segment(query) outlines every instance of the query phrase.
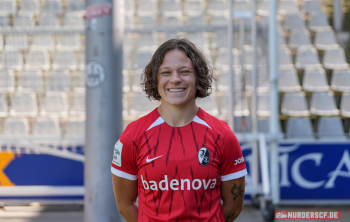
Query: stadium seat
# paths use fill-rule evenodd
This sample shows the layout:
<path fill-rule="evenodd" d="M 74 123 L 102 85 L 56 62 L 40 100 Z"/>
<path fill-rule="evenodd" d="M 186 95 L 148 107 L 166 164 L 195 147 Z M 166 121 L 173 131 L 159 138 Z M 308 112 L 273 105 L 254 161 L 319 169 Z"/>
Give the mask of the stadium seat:
<path fill-rule="evenodd" d="M 320 12 L 317 13 L 313 12 L 315 13 L 311 13 L 308 22 L 308 26 L 309 30 L 314 31 L 320 30 L 328 27 L 329 25 L 328 19 L 327 17 L 324 13 Z"/>
<path fill-rule="evenodd" d="M 46 70 L 46 71 L 50 69 L 50 59 L 48 51 L 45 49 L 36 49 L 32 48 L 29 52 L 26 58 L 25 69 L 39 69 Z"/>
<path fill-rule="evenodd" d="M 178 27 L 183 25 L 182 17 L 178 15 L 165 15 L 162 17 L 161 24 L 162 26 L 177 27 Z"/>
<path fill-rule="evenodd" d="M 76 73 L 74 80 L 74 87 L 73 87 L 75 92 L 85 92 L 85 71 L 80 70 L 79 69 Z"/>
<path fill-rule="evenodd" d="M 17 4 L 16 0 L 4 0 L 0 1 L 0 14 L 8 16 L 11 15 L 15 15 L 16 13 L 17 8 Z"/>
<path fill-rule="evenodd" d="M 161 4 L 161 12 L 165 15 L 178 15 L 182 13 L 181 6 L 181 0 L 163 0 Z"/>
<path fill-rule="evenodd" d="M 301 116 L 309 116 L 310 114 L 307 104 L 305 94 L 304 92 L 288 92 L 286 93 L 285 93 L 282 99 L 281 106 L 281 113 L 288 116 L 300 117 Z"/>
<path fill-rule="evenodd" d="M 289 31 L 293 29 L 304 29 L 305 27 L 304 21 L 299 13 L 295 13 L 293 14 L 287 14 L 284 21 L 283 27 L 285 31 Z M 280 2 L 284 2 L 286 1 L 282 1 Z"/>
<path fill-rule="evenodd" d="M 278 14 L 282 15 L 286 15 L 287 16 L 291 14 L 295 14 L 300 12 L 299 11 L 298 7 L 296 3 L 296 1 L 292 0 L 282 0 L 284 1 L 280 1 L 278 5 Z"/>
<path fill-rule="evenodd" d="M 346 117 L 350 117 L 350 91 L 346 91 L 345 93 L 344 91 L 341 97 L 341 101 L 340 106 L 341 115 Z"/>
<path fill-rule="evenodd" d="M 54 51 L 56 47 L 55 40 L 55 38 L 53 34 L 37 34 L 33 35 L 33 42 L 31 46 L 31 48 L 45 49 L 49 51 Z"/>
<path fill-rule="evenodd" d="M 151 51 L 147 50 L 142 50 L 144 51 L 138 50 L 136 54 L 134 66 L 134 69 L 141 69 L 146 67 L 149 62 L 150 62 L 153 55 L 153 53 Z"/>
<path fill-rule="evenodd" d="M 148 32 L 144 33 L 139 33 L 137 38 L 136 45 L 137 50 L 155 50 L 157 45 L 157 41 L 156 34 L 155 32 Z"/>
<path fill-rule="evenodd" d="M 0 93 L 0 117 L 6 117 L 8 114 L 8 107 L 6 99 L 6 94 L 2 93 Z"/>
<path fill-rule="evenodd" d="M 137 26 L 140 28 L 151 28 L 157 26 L 156 17 L 153 15 L 139 15 L 137 18 Z"/>
<path fill-rule="evenodd" d="M 159 43 L 161 44 L 170 39 L 178 38 L 180 35 L 180 33 L 176 32 L 165 32 L 161 34 L 160 42 Z"/>
<path fill-rule="evenodd" d="M 236 11 L 251 11 L 250 2 L 251 1 L 243 0 L 235 0 L 237 1 L 233 1 L 233 10 Z"/>
<path fill-rule="evenodd" d="M 3 29 L 9 29 L 11 28 L 8 17 L 6 14 L 1 14 L 0 12 L 0 28 Z"/>
<path fill-rule="evenodd" d="M 292 60 L 291 53 L 289 48 L 285 46 L 281 46 L 279 47 L 278 56 L 278 60 L 279 68 L 292 68 L 294 66 Z"/>
<path fill-rule="evenodd" d="M 295 68 L 298 69 L 305 69 L 309 67 L 315 67 L 319 65 L 319 59 L 317 54 L 317 50 L 312 46 L 303 46 L 299 48 L 298 48 L 296 56 Z"/>
<path fill-rule="evenodd" d="M 135 70 L 135 71 L 131 77 L 130 75 L 131 81 L 131 87 L 132 91 L 142 93 L 143 91 L 141 85 L 141 77 L 144 69 L 139 69 Z"/>
<path fill-rule="evenodd" d="M 63 35 L 59 35 L 56 48 L 58 49 L 56 50 L 70 50 L 77 51 L 81 50 L 82 45 L 81 38 L 79 34 L 61 34 Z"/>
<path fill-rule="evenodd" d="M 23 33 L 24 34 L 11 34 L 6 37 L 6 43 L 5 47 L 8 49 L 23 50 L 27 50 L 29 45 L 27 35 Z"/>
<path fill-rule="evenodd" d="M 250 110 L 249 112 L 248 106 L 247 97 L 242 95 L 239 93 L 235 93 L 234 98 L 234 109 L 233 114 L 235 117 L 248 116 L 250 115 Z M 229 109 L 230 111 L 229 102 L 229 95 L 223 95 L 220 102 L 219 110 L 221 114 L 225 115 L 229 115 Z"/>
<path fill-rule="evenodd" d="M 14 27 L 17 28 L 30 29 L 35 27 L 35 23 L 33 14 L 29 13 L 19 13 L 15 19 L 14 23 Z"/>
<path fill-rule="evenodd" d="M 44 99 L 42 104 L 40 113 L 42 116 L 53 117 L 66 117 L 68 114 L 68 101 L 67 94 L 64 92 L 57 92 L 47 91 Z"/>
<path fill-rule="evenodd" d="M 155 0 L 139 0 L 137 6 L 138 4 L 137 10 L 137 14 L 140 15 L 153 15 L 157 13 L 158 12 L 157 1 Z"/>
<path fill-rule="evenodd" d="M 224 14 L 220 14 L 222 15 L 213 15 L 211 16 L 209 24 L 213 26 L 227 26 L 228 18 L 229 17 Z"/>
<path fill-rule="evenodd" d="M 277 35 L 278 39 L 278 44 L 279 46 L 283 46 L 286 45 L 286 41 L 282 30 L 280 29 L 278 29 L 278 37 Z"/>
<path fill-rule="evenodd" d="M 217 57 L 216 57 L 214 66 L 216 70 L 217 69 L 227 68 L 230 64 L 229 57 L 229 50 L 226 48 L 220 48 L 218 51 Z M 239 52 L 235 47 L 232 51 L 233 55 L 233 66 L 239 68 L 241 67 L 240 62 Z"/>
<path fill-rule="evenodd" d="M 132 15 L 126 15 L 124 19 L 125 28 L 134 28 L 135 24 L 135 17 Z"/>
<path fill-rule="evenodd" d="M 43 12 L 40 19 L 39 26 L 47 28 L 58 28 L 60 27 L 60 23 L 57 15 L 49 12 Z"/>
<path fill-rule="evenodd" d="M 207 13 L 211 15 L 222 15 L 226 13 L 228 8 L 228 6 L 227 1 L 223 0 L 210 0 L 206 3 L 208 4 L 207 11 Z"/>
<path fill-rule="evenodd" d="M 13 70 L 7 69 L 1 69 L 0 72 L 0 92 L 13 92 L 15 89 L 15 76 Z"/>
<path fill-rule="evenodd" d="M 10 137 L 17 137 L 24 138 L 28 136 L 29 136 L 30 127 L 29 126 L 28 120 L 25 118 L 18 118 L 8 117 L 10 118 L 5 118 L 4 123 L 3 135 L 1 136 Z"/>
<path fill-rule="evenodd" d="M 257 131 L 260 133 L 270 133 L 269 128 L 269 118 L 258 118 Z"/>
<path fill-rule="evenodd" d="M 346 91 L 350 90 L 350 70 L 348 69 L 340 69 L 338 70 L 333 70 L 331 81 L 331 89 L 334 91 Z"/>
<path fill-rule="evenodd" d="M 191 16 L 200 15 L 204 15 L 205 11 L 205 2 L 201 0 L 186 0 L 184 3 L 184 13 L 187 15 Z"/>
<path fill-rule="evenodd" d="M 209 40 L 207 34 L 204 32 L 191 32 L 187 33 L 187 38 L 192 42 L 198 47 L 202 49 L 209 48 Z"/>
<path fill-rule="evenodd" d="M 84 18 L 84 14 L 80 12 L 68 12 L 64 14 L 63 26 L 68 27 L 84 28 L 85 24 Z"/>
<path fill-rule="evenodd" d="M 346 60 L 344 49 L 340 47 L 337 44 L 337 46 L 331 49 L 329 49 L 325 50 L 323 57 L 323 65 L 325 69 L 345 69 L 349 67 L 349 66 Z"/>
<path fill-rule="evenodd" d="M 269 89 L 269 80 L 268 71 L 265 69 L 268 67 L 260 66 L 257 71 L 257 92 L 267 92 Z M 252 81 L 252 70 L 246 70 L 248 69 L 244 70 L 245 89 L 249 91 L 251 91 L 253 90 Z"/>
<path fill-rule="evenodd" d="M 53 69 L 65 69 L 76 70 L 78 67 L 78 63 L 76 55 L 74 51 L 70 50 L 57 50 L 55 55 L 54 57 L 53 66 L 52 64 Z"/>
<path fill-rule="evenodd" d="M 322 10 L 321 5 L 319 0 L 307 0 L 303 1 L 301 5 L 301 9 L 304 14 L 308 14 L 322 12 Z"/>
<path fill-rule="evenodd" d="M 290 33 L 289 40 L 289 48 L 292 49 L 297 49 L 302 46 L 310 45 L 311 43 L 309 35 L 309 32 L 305 29 L 292 29 Z"/>
<path fill-rule="evenodd" d="M 297 73 L 294 67 L 290 67 L 292 68 L 282 68 L 278 70 L 278 88 L 280 92 L 294 92 L 301 91 L 301 87 L 298 78 Z"/>
<path fill-rule="evenodd" d="M 209 114 L 217 117 L 219 113 L 217 106 L 216 99 L 217 98 L 213 95 L 211 95 L 204 98 L 197 98 L 196 101 L 197 106 L 202 108 L 205 111 L 209 113 Z"/>
<path fill-rule="evenodd" d="M 316 49 L 321 50 L 325 50 L 329 49 L 334 48 L 337 43 L 336 42 L 335 34 L 331 28 L 323 30 L 317 30 L 315 33 L 315 39 L 314 44 Z"/>
<path fill-rule="evenodd" d="M 251 45 L 245 45 L 244 44 L 243 49 L 244 67 L 245 69 L 250 70 L 253 68 L 253 51 L 254 51 Z M 263 57 L 262 51 L 260 47 L 259 47 L 256 49 L 257 53 L 257 62 L 259 66 L 262 66 L 267 65 L 264 60 Z"/>
<path fill-rule="evenodd" d="M 227 68 L 223 68 L 222 70 L 221 68 L 221 73 L 217 81 L 217 87 L 218 91 L 227 92 L 229 92 L 230 86 L 230 80 L 229 69 Z M 235 82 L 234 80 L 235 85 L 234 86 L 235 90 L 240 89 L 242 88 L 241 81 L 236 81 L 241 79 L 241 69 L 237 68 L 236 68 L 233 70 L 234 74 Z"/>
<path fill-rule="evenodd" d="M 314 92 L 311 97 L 310 108 L 310 113 L 314 115 L 325 116 L 339 115 L 339 111 L 336 106 L 336 105 L 332 90 L 327 92 Z"/>
<path fill-rule="evenodd" d="M 40 8 L 40 2 L 37 0 L 22 0 L 21 3 L 19 11 L 19 13 L 31 13 L 35 15 L 39 15 L 41 11 Z"/>
<path fill-rule="evenodd" d="M 130 79 L 129 75 L 128 70 L 124 69 L 123 72 L 123 91 L 124 93 L 129 92 L 130 92 L 131 88 L 130 87 Z"/>
<path fill-rule="evenodd" d="M 22 92 L 43 92 L 44 90 L 44 81 L 42 73 L 42 71 L 38 69 L 39 70 L 23 70 L 20 77 L 18 81 L 18 84 L 17 91 Z"/>
<path fill-rule="evenodd" d="M 69 119 L 66 127 L 64 137 L 67 139 L 85 138 L 85 120 L 81 119 Z"/>
<path fill-rule="evenodd" d="M 37 116 L 38 112 L 38 110 L 36 94 L 32 92 L 15 92 L 12 99 L 10 113 L 11 116 L 29 117 L 33 117 Z"/>
<path fill-rule="evenodd" d="M 206 25 L 206 20 L 204 16 L 203 15 L 189 16 L 191 15 L 187 16 L 186 23 L 187 26 L 202 26 Z M 190 34 L 189 32 L 188 34 Z"/>
<path fill-rule="evenodd" d="M 67 11 L 84 11 L 85 9 L 85 0 L 67 0 Z"/>
<path fill-rule="evenodd" d="M 286 125 L 286 137 L 292 139 L 313 139 L 314 137 L 313 129 L 312 127 L 311 120 L 307 117 L 292 117 L 288 119 Z"/>
<path fill-rule="evenodd" d="M 156 107 L 154 102 L 149 100 L 144 93 L 134 93 L 128 98 L 128 102 L 131 116 L 132 115 L 145 115 L 152 111 Z"/>
<path fill-rule="evenodd" d="M 70 109 L 70 115 L 77 116 L 75 115 L 81 116 L 85 116 L 85 92 L 75 92 L 73 98 L 73 103 L 71 108 Z"/>
<path fill-rule="evenodd" d="M 43 118 L 39 117 L 36 121 L 34 126 L 33 133 L 33 137 L 39 139 L 60 139 L 61 135 L 61 131 L 60 126 L 58 119 L 54 118 Z"/>
<path fill-rule="evenodd" d="M 322 139 L 331 140 L 337 140 L 337 141 L 341 140 L 345 140 L 346 138 L 344 131 L 343 124 L 341 118 L 338 116 L 334 116 L 330 117 L 320 117 L 317 127 L 317 134 L 318 138 Z"/>
<path fill-rule="evenodd" d="M 257 115 L 260 117 L 266 117 L 270 116 L 270 109 L 269 104 L 270 98 L 269 93 L 260 93 L 259 95 L 258 93 L 257 103 Z"/>
<path fill-rule="evenodd" d="M 220 31 L 222 32 L 215 32 L 213 35 L 211 43 L 211 47 L 212 49 L 227 48 L 228 44 L 228 33 L 224 31 Z"/>
<path fill-rule="evenodd" d="M 251 116 L 249 115 L 245 116 L 235 116 L 234 119 L 234 132 L 238 132 L 242 133 L 251 132 L 252 130 L 252 125 Z"/>
<path fill-rule="evenodd" d="M 8 49 L 4 48 L 6 49 L 2 51 L 2 59 L 0 64 L 6 69 L 10 69 L 19 71 L 23 69 L 23 58 L 22 53 L 18 50 L 12 49 Z"/>
<path fill-rule="evenodd" d="M 264 0 L 257 2 L 257 14 L 261 16 L 268 16 L 269 14 L 269 1 L 267 0 Z"/>
<path fill-rule="evenodd" d="M 323 68 L 319 67 L 316 67 L 312 68 L 306 68 L 303 77 L 303 86 L 302 86 L 304 91 L 318 92 L 323 91 L 327 91 L 329 90 L 329 86 L 327 82 L 327 79 L 326 74 Z"/>
<path fill-rule="evenodd" d="M 123 69 L 133 69 L 133 59 L 132 54 L 130 50 L 124 50 L 123 57 Z"/>
<path fill-rule="evenodd" d="M 135 11 L 135 1 L 133 0 L 127 0 L 129 1 L 124 1 L 125 5 L 125 13 L 127 16 L 131 16 L 134 15 Z"/>
<path fill-rule="evenodd" d="M 43 9 L 43 13 L 49 12 L 50 13 L 57 15 L 57 14 L 61 14 L 62 12 L 62 1 L 60 0 L 47 0 L 44 2 Z"/>
<path fill-rule="evenodd" d="M 65 69 L 61 69 L 63 70 L 51 70 L 48 77 L 46 89 L 48 91 L 70 91 L 71 89 L 71 79 L 69 74 L 69 70 Z"/>

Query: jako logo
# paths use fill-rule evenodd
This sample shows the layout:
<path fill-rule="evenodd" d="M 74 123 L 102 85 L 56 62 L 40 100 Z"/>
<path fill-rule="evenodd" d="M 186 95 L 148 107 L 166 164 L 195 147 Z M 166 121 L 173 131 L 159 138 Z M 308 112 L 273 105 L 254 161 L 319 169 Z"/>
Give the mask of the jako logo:
<path fill-rule="evenodd" d="M 170 189 L 173 190 L 179 190 L 179 188 L 184 191 L 185 187 L 186 187 L 188 191 L 192 187 L 193 190 L 197 190 L 201 188 L 203 183 L 204 189 L 205 191 L 210 185 L 210 189 L 216 188 L 215 187 L 216 183 L 216 179 L 210 179 L 207 182 L 204 178 L 202 181 L 198 179 L 194 179 L 192 182 L 188 179 L 181 179 L 180 182 L 176 179 L 172 179 L 169 183 L 168 180 L 168 176 L 166 175 L 164 176 L 164 180 L 161 180 L 158 185 L 156 181 L 149 181 L 143 180 L 143 176 L 141 174 L 141 178 L 143 186 L 145 190 L 151 189 L 152 190 L 158 190 L 158 186 L 160 190 L 169 190 L 169 185 L 170 183 Z"/>

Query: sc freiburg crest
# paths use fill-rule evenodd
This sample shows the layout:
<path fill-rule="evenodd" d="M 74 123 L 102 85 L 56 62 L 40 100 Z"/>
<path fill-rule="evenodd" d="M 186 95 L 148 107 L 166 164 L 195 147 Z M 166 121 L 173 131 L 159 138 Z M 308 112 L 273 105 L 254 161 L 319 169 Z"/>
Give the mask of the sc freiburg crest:
<path fill-rule="evenodd" d="M 210 154 L 209 150 L 205 147 L 202 147 L 198 152 L 198 157 L 199 163 L 203 166 L 205 166 L 209 164 L 210 160 Z"/>

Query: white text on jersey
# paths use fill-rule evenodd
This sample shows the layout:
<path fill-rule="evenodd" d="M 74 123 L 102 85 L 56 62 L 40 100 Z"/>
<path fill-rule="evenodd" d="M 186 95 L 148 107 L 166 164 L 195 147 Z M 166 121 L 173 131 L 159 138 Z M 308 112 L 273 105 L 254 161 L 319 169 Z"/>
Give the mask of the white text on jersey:
<path fill-rule="evenodd" d="M 216 183 L 216 179 L 210 179 L 207 182 L 204 178 L 202 181 L 198 179 L 194 179 L 192 182 L 188 179 L 181 179 L 180 182 L 176 179 L 172 179 L 169 183 L 167 175 L 164 175 L 164 180 L 161 180 L 158 185 L 156 181 L 151 181 L 143 180 L 143 176 L 141 174 L 141 178 L 143 186 L 145 190 L 151 189 L 152 190 L 158 190 L 158 186 L 160 190 L 169 190 L 169 185 L 170 183 L 170 189 L 173 190 L 179 190 L 179 188 L 184 191 L 186 185 L 187 190 L 194 189 L 192 190 L 197 190 L 201 188 L 203 183 L 203 185 L 205 191 L 208 187 L 211 189 L 215 188 Z"/>

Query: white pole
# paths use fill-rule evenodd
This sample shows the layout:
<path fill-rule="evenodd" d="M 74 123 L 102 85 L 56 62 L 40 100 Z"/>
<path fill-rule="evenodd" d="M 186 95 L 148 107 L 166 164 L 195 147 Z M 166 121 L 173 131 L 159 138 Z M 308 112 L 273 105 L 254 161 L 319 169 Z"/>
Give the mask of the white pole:
<path fill-rule="evenodd" d="M 252 61 L 252 86 L 251 109 L 252 129 L 252 133 L 257 133 L 257 77 L 258 73 L 257 72 L 258 65 L 257 60 L 257 38 L 256 15 L 256 0 L 252 0 L 252 7 L 251 30 L 251 34 L 253 54 Z M 259 176 L 258 165 L 259 162 L 258 157 L 258 145 L 257 141 L 253 141 L 252 144 L 252 168 L 251 172 L 252 178 L 252 183 L 253 187 L 257 187 L 258 185 L 258 180 Z"/>
<path fill-rule="evenodd" d="M 118 212 L 114 196 L 110 169 L 114 145 L 121 134 L 123 125 L 122 114 L 123 107 L 122 102 L 122 83 L 123 53 L 122 48 L 124 32 L 124 0 L 91 0 L 87 0 L 86 21 L 86 108 L 86 126 L 85 157 L 86 155 L 84 180 L 85 184 L 84 211 L 84 222 L 110 222 L 125 221 Z"/>
<path fill-rule="evenodd" d="M 342 9 L 342 1 L 340 0 L 334 0 L 333 3 L 333 23 L 334 29 L 336 32 L 340 32 L 342 29 L 342 20 L 343 16 Z"/>
<path fill-rule="evenodd" d="M 277 48 L 278 44 L 277 37 L 277 22 L 276 18 L 277 12 L 277 0 L 270 0 L 269 17 L 269 43 L 269 61 L 270 99 L 270 119 L 269 117 L 270 134 L 276 138 L 278 134 L 279 115 L 278 108 L 278 85 L 277 81 L 278 63 Z M 270 143 L 270 149 L 271 159 L 270 157 L 271 165 L 270 169 L 271 171 L 271 187 L 273 204 L 278 204 L 280 196 L 279 179 L 279 174 L 278 151 L 278 144 L 277 139 L 273 139 Z"/>
<path fill-rule="evenodd" d="M 234 77 L 233 66 L 234 62 L 233 53 L 233 18 L 232 20 L 233 14 L 233 2 L 229 0 L 229 11 L 228 32 L 228 40 L 229 60 L 229 65 L 230 85 L 229 104 L 229 125 L 232 130 L 234 130 L 234 118 L 233 114 L 234 110 L 234 81 L 235 81 Z"/>

